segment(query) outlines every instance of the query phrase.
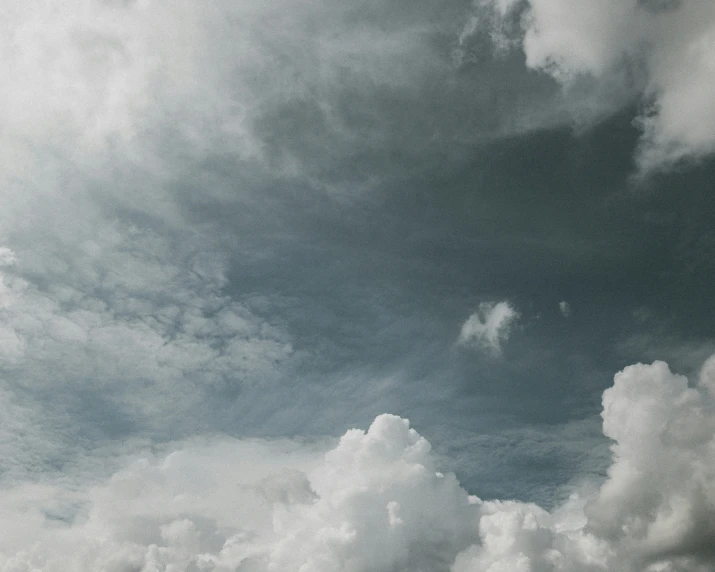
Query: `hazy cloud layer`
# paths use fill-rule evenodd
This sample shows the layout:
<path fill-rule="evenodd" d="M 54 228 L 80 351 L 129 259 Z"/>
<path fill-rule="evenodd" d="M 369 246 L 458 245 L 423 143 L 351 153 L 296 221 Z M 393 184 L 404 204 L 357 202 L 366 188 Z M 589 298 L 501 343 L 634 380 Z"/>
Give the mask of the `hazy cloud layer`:
<path fill-rule="evenodd" d="M 109 480 L 86 489 L 54 483 L 17 486 L 4 491 L 1 520 L 6 533 L 0 541 L 0 566 L 6 571 L 175 570 L 238 570 L 375 571 L 379 570 L 585 572 L 616 570 L 639 572 L 708 570 L 715 564 L 712 549 L 715 471 L 714 377 L 710 360 L 693 388 L 684 377 L 672 374 L 665 363 L 631 366 L 616 375 L 614 386 L 604 393 L 603 432 L 613 440 L 613 461 L 604 484 L 592 494 L 586 489 L 549 513 L 535 505 L 508 501 L 483 501 L 462 489 L 453 474 L 439 472 L 428 442 L 398 416 L 379 416 L 367 431 L 351 430 L 324 456 L 318 453 L 323 446 L 286 442 L 220 440 L 179 443 L 169 455 L 139 455 Z"/>

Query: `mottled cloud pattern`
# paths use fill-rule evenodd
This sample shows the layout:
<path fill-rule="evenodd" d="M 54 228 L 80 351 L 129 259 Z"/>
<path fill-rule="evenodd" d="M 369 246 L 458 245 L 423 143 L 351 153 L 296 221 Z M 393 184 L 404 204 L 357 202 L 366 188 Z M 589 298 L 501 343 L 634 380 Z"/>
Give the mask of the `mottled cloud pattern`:
<path fill-rule="evenodd" d="M 613 460 L 605 481 L 595 493 L 576 493 L 564 504 L 549 512 L 535 505 L 509 501 L 485 501 L 466 493 L 452 473 L 441 473 L 429 443 L 399 417 L 382 414 L 367 430 L 349 430 L 335 447 L 321 454 L 322 446 L 289 442 L 221 440 L 177 443 L 170 454 L 136 457 L 108 480 L 80 490 L 62 482 L 20 486 L 4 492 L 0 519 L 5 533 L 0 541 L 0 566 L 7 571 L 178 570 L 304 570 L 313 572 L 415 570 L 466 572 L 499 571 L 565 572 L 646 571 L 709 571 L 715 563 L 711 543 L 715 530 L 715 404 L 713 363 L 710 359 L 693 387 L 662 362 L 631 366 L 616 375 L 614 385 L 603 394 L 603 432 L 613 440 Z"/>

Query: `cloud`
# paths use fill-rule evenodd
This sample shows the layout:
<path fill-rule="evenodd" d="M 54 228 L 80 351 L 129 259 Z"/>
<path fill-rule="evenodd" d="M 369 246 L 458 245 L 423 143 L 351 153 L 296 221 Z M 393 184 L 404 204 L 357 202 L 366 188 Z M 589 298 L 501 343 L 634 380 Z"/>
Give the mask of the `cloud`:
<path fill-rule="evenodd" d="M 2 144 L 4 158 L 0 171 L 15 171 L 23 182 L 38 153 L 63 158 L 96 174 L 124 159 L 155 174 L 172 175 L 174 169 L 211 154 L 217 147 L 225 157 L 299 177 L 315 176 L 308 154 L 320 151 L 335 159 L 357 143 L 374 143 L 386 134 L 377 111 L 364 101 L 374 94 L 410 90 L 422 82 L 421 75 L 438 65 L 428 38 L 429 21 L 419 18 L 419 8 L 407 8 L 406 13 L 365 2 L 358 6 L 348 2 L 331 3 L 304 1 L 288 6 L 278 2 L 212 0 L 199 4 L 183 0 L 170 4 L 148 1 L 71 0 L 60 6 L 32 1 L 4 9 L 0 55 L 8 85 L 0 97 L 5 135 Z M 350 114 L 342 110 L 346 97 L 354 100 Z M 46 163 L 39 161 L 38 174 L 47 173 Z"/>
<path fill-rule="evenodd" d="M 274 199 L 263 191 L 282 175 L 320 190 L 335 178 L 365 177 L 357 150 L 393 148 L 395 132 L 404 140 L 442 140 L 425 108 L 450 109 L 452 121 L 462 126 L 464 105 L 433 105 L 444 100 L 444 75 L 428 73 L 445 63 L 436 55 L 434 27 L 412 9 L 424 3 L 365 4 L 306 2 L 177 2 L 73 0 L 61 4 L 30 1 L 1 7 L 0 57 L 7 85 L 0 96 L 0 200 L 0 480 L 0 571 L 244 570 L 468 570 L 472 569 L 635 570 L 656 559 L 690 571 L 710 557 L 692 522 L 708 534 L 709 497 L 693 508 L 697 491 L 709 485 L 707 436 L 694 440 L 682 421 L 699 402 L 705 417 L 712 411 L 702 388 L 700 401 L 668 393 L 667 371 L 657 392 L 630 393 L 616 384 L 607 411 L 628 399 L 644 407 L 642 439 L 666 417 L 667 436 L 648 445 L 656 457 L 673 437 L 682 449 L 676 463 L 691 478 L 674 482 L 667 470 L 640 483 L 658 492 L 642 500 L 629 486 L 632 446 L 617 451 L 614 471 L 598 496 L 578 499 L 552 513 L 528 504 L 471 498 L 451 473 L 442 473 L 427 441 L 396 416 L 379 416 L 367 431 L 350 430 L 335 448 L 301 441 L 277 442 L 209 438 L 159 444 L 196 428 L 209 432 L 238 394 L 262 386 L 261 403 L 243 399 L 256 418 L 272 407 L 275 393 L 309 396 L 317 389 L 289 383 L 300 355 L 287 328 L 257 308 L 228 276 L 242 271 L 251 230 L 274 220 L 262 209 Z M 499 352 L 517 315 L 507 302 L 482 305 L 463 327 L 465 342 Z M 226 238 L 195 204 L 222 208 L 227 202 L 248 215 L 261 212 L 252 226 L 231 222 L 232 236 Z M 663 554 L 652 547 L 671 524 L 675 533 Z M 605 412 L 608 433 L 628 445 L 611 413 Z M 631 512 L 606 511 L 608 494 L 617 497 Z M 624 376 L 648 379 L 661 370 L 644 367 Z M 214 168 L 217 156 L 234 170 L 224 176 Z M 289 414 L 285 408 L 264 424 Z M 275 167 L 276 177 L 259 177 Z M 354 170 L 331 169 L 348 163 Z"/>
<path fill-rule="evenodd" d="M 641 173 L 668 168 L 684 160 L 696 160 L 715 152 L 715 90 L 713 83 L 713 48 L 715 40 L 715 6 L 707 0 L 677 1 L 614 0 L 596 3 L 589 0 L 529 0 L 525 3 L 487 0 L 479 5 L 492 7 L 501 30 L 508 29 L 511 41 L 520 41 L 529 68 L 545 71 L 569 89 L 587 76 L 594 78 L 603 85 L 620 84 L 640 100 L 641 111 L 636 120 L 642 134 L 636 158 Z"/>
<path fill-rule="evenodd" d="M 498 355 L 501 351 L 503 342 L 508 339 L 512 325 L 519 316 L 518 312 L 506 301 L 500 302 L 486 302 L 480 303 L 478 310 L 469 317 L 462 327 L 457 343 L 464 346 L 472 346 L 483 347 Z"/>
<path fill-rule="evenodd" d="M 714 564 L 711 541 L 715 532 L 715 497 L 712 492 L 715 478 L 715 416 L 711 358 L 705 365 L 696 387 L 690 387 L 686 377 L 673 374 L 664 362 L 628 367 L 616 376 L 614 386 L 604 392 L 603 401 L 604 434 L 615 441 L 613 447 L 614 461 L 598 497 L 586 506 L 590 527 L 600 535 L 612 539 L 624 550 L 631 550 L 648 560 L 692 560 L 692 564 Z"/>
<path fill-rule="evenodd" d="M 266 293 L 240 289 L 229 277 L 249 274 L 246 263 L 269 255 L 290 231 L 281 216 L 295 205 L 291 189 L 318 193 L 306 201 L 325 200 L 324 190 L 338 179 L 364 178 L 367 171 L 354 156 L 387 144 L 395 133 L 404 138 L 405 122 L 422 123 L 420 112 L 391 119 L 403 98 L 421 102 L 420 85 L 433 82 L 433 69 L 453 70 L 437 53 L 430 35 L 433 24 L 420 7 L 304 1 L 287 7 L 282 2 L 180 1 L 169 4 L 155 1 L 74 0 L 61 4 L 32 1 L 0 8 L 0 59 L 7 85 L 0 97 L 0 202 L 0 363 L 3 387 L 60 416 L 71 414 L 77 427 L 93 414 L 100 425 L 172 433 L 175 423 L 212 423 L 216 417 L 211 405 L 228 403 L 247 387 L 285 381 L 300 355 L 286 326 L 250 303 Z"/>
<path fill-rule="evenodd" d="M 114 570 L 299 570 L 326 572 L 338 569 L 356 572 L 402 570 L 462 572 L 521 570 L 535 572 L 606 572 L 706 571 L 715 565 L 711 542 L 715 529 L 715 375 L 715 357 L 708 361 L 694 386 L 660 362 L 630 366 L 615 376 L 614 385 L 603 393 L 603 429 L 613 441 L 613 461 L 604 483 L 594 491 L 584 490 L 550 512 L 527 502 L 482 500 L 465 492 L 453 474 L 441 472 L 428 442 L 398 416 L 379 415 L 367 431 L 350 429 L 334 447 L 320 442 L 213 439 L 196 439 L 174 444 L 161 451 L 124 453 L 125 465 L 109 479 L 82 486 L 67 481 L 18 484 L 4 491 L 0 521 L 7 532 L 0 541 L 0 571 Z"/>
<path fill-rule="evenodd" d="M 78 394 L 86 398 L 93 395 L 115 408 L 115 412 L 145 426 L 160 426 L 172 419 L 176 422 L 209 395 L 273 381 L 295 354 L 287 333 L 255 315 L 247 306 L 222 293 L 224 269 L 200 252 L 181 254 L 170 242 L 150 231 L 127 228 L 117 223 L 100 231 L 73 253 L 63 253 L 64 263 L 58 270 L 43 265 L 44 277 L 52 280 L 47 284 L 32 279 L 21 257 L 14 268 L 0 271 L 0 355 L 6 375 L 5 387 L 29 391 L 40 400 L 73 401 Z M 175 392 L 170 404 L 160 396 L 167 391 Z"/>
<path fill-rule="evenodd" d="M 564 317 L 568 317 L 570 315 L 571 311 L 571 307 L 569 303 L 565 301 L 560 301 L 559 304 L 559 309 L 561 313 Z"/>

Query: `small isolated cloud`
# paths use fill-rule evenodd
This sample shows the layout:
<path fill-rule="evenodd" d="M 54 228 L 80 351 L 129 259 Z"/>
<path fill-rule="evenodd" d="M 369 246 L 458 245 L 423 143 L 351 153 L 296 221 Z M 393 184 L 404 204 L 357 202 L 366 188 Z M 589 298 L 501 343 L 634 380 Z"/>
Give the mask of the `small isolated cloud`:
<path fill-rule="evenodd" d="M 559 307 L 560 311 L 564 317 L 568 317 L 570 315 L 571 311 L 571 307 L 569 303 L 565 301 L 560 301 L 559 303 Z"/>
<path fill-rule="evenodd" d="M 482 499 L 468 494 L 453 473 L 442 472 L 428 442 L 398 416 L 379 415 L 367 431 L 351 429 L 327 452 L 326 442 L 200 439 L 176 443 L 166 452 L 127 457 L 111 478 L 98 478 L 90 485 L 73 485 L 66 480 L 6 487 L 0 500 L 0 571 L 47 572 L 113 570 L 178 570 L 276 572 L 300 570 L 307 572 L 386 572 L 412 570 L 439 572 L 706 572 L 715 569 L 712 541 L 715 529 L 715 358 L 711 358 L 693 384 L 661 362 L 629 366 L 615 376 L 614 385 L 603 393 L 603 431 L 612 441 L 612 463 L 600 488 L 585 487 L 551 512 L 531 503 Z"/>
<path fill-rule="evenodd" d="M 16 262 L 16 258 L 15 254 L 11 249 L 6 247 L 0 246 L 0 267 L 13 266 Z"/>
<path fill-rule="evenodd" d="M 499 302 L 484 302 L 480 304 L 478 310 L 471 315 L 463 325 L 457 343 L 464 346 L 475 346 L 488 349 L 495 354 L 500 354 L 502 347 L 502 343 L 508 339 L 513 322 L 519 317 L 518 312 L 506 301 Z"/>
<path fill-rule="evenodd" d="M 635 97 L 641 100 L 641 112 L 636 121 L 643 133 L 635 161 L 642 173 L 666 168 L 683 160 L 697 159 L 715 152 L 715 104 L 714 73 L 715 4 L 710 0 L 693 0 L 686 2 L 675 0 L 532 0 L 523 3 L 509 0 L 483 0 L 479 5 L 491 7 L 489 20 L 496 20 L 495 26 L 501 32 L 508 29 L 512 33 L 511 42 L 520 42 L 529 68 L 544 71 L 568 89 L 585 77 L 595 79 L 600 86 L 620 86 L 632 96 L 615 101 L 613 111 Z M 505 42 L 497 42 L 497 51 Z"/>

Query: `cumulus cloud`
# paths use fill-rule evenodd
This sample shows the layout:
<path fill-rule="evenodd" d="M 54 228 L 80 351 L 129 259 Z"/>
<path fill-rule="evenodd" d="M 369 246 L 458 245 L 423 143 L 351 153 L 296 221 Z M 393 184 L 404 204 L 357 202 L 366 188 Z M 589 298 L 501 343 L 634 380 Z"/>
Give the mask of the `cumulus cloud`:
<path fill-rule="evenodd" d="M 713 49 L 715 34 L 715 6 L 707 0 L 676 1 L 638 0 L 595 2 L 588 0 L 530 0 L 526 2 L 486 0 L 478 3 L 493 9 L 501 30 L 508 29 L 511 41 L 520 41 L 528 67 L 545 71 L 568 88 L 587 75 L 603 83 L 620 83 L 640 99 L 641 111 L 636 121 L 643 133 L 636 158 L 640 170 L 644 173 L 671 166 L 683 160 L 695 160 L 715 152 L 715 90 L 713 86 Z"/>
<path fill-rule="evenodd" d="M 486 302 L 480 303 L 478 310 L 470 316 L 462 326 L 458 340 L 458 344 L 465 346 L 473 346 L 485 348 L 496 354 L 501 353 L 502 343 L 508 339 L 512 325 L 519 316 L 518 312 L 506 301 L 499 302 Z"/>
<path fill-rule="evenodd" d="M 263 192 L 283 176 L 291 176 L 291 187 L 324 187 L 314 163 L 348 158 L 361 143 L 372 148 L 389 129 L 375 116 L 374 95 L 393 111 L 392 94 L 410 92 L 437 60 L 427 29 L 431 26 L 417 8 L 382 6 L 349 2 L 231 2 L 71 0 L 65 3 L 32 1 L 0 7 L 0 60 L 7 86 L 0 95 L 0 203 L 0 357 L 5 390 L 26 393 L 44 402 L 81 404 L 89 395 L 114 411 L 101 419 L 126 418 L 130 427 L 161 427 L 210 393 L 234 396 L 243 388 L 273 381 L 289 370 L 295 356 L 290 332 L 246 301 L 263 294 L 228 287 L 230 274 L 243 272 L 242 261 L 265 255 L 247 244 L 256 225 L 263 231 L 277 219 Z M 242 207 L 220 234 L 200 209 L 217 209 L 227 203 Z"/>
<path fill-rule="evenodd" d="M 442 473 L 428 442 L 398 416 L 380 415 L 366 431 L 350 429 L 333 448 L 317 442 L 209 439 L 174 444 L 162 453 L 136 452 L 126 456 L 125 466 L 108 480 L 81 487 L 65 482 L 21 484 L 4 492 L 0 520 L 6 533 L 0 540 L 0 569 L 8 571 L 115 570 L 302 570 L 314 572 L 416 570 L 435 572 L 529 571 L 534 572 L 687 572 L 711 570 L 715 562 L 711 541 L 715 532 L 715 365 L 712 357 L 693 386 L 662 363 L 630 366 L 615 376 L 614 385 L 603 394 L 603 429 L 612 440 L 613 462 L 604 483 L 593 493 L 584 490 L 550 512 L 530 503 L 481 499 L 466 493 L 452 473 Z"/>
<path fill-rule="evenodd" d="M 188 160 L 199 160 L 216 149 L 236 161 L 251 160 L 305 178 L 305 148 L 333 155 L 345 145 L 366 138 L 380 137 L 379 129 L 370 129 L 375 117 L 361 101 L 373 87 L 389 91 L 418 83 L 420 74 L 435 64 L 425 32 L 429 24 L 417 18 L 406 18 L 366 1 L 358 10 L 353 3 L 304 1 L 289 6 L 272 0 L 266 2 L 213 0 L 199 4 L 192 2 L 74 0 L 61 4 L 32 1 L 2 8 L 0 56 L 8 86 L 0 97 L 5 136 L 0 143 L 4 158 L 0 170 L 12 171 L 25 181 L 34 162 L 39 176 L 47 175 L 46 155 L 62 158 L 96 174 L 124 159 L 157 175 L 169 175 Z M 341 98 L 354 97 L 354 112 L 365 116 L 362 131 L 341 109 Z"/>

